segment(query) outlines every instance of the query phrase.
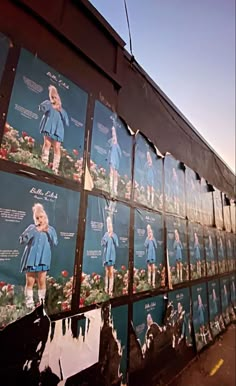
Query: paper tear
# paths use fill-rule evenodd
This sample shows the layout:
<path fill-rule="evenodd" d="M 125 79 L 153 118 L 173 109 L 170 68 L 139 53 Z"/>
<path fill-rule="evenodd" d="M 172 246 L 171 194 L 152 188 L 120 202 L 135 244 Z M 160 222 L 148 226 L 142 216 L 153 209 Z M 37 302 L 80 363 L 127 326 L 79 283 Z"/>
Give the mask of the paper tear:
<path fill-rule="evenodd" d="M 128 130 L 129 131 L 131 135 L 136 135 L 135 131 L 133 131 L 129 125 L 126 125 Z"/>

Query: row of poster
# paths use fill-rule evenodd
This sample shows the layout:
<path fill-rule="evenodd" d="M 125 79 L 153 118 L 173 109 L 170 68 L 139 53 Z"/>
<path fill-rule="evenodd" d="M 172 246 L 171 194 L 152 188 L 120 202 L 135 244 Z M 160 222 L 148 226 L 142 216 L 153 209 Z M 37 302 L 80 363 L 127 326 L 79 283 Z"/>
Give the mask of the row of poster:
<path fill-rule="evenodd" d="M 82 249 L 82 273 L 80 279 L 80 307 L 103 302 L 115 297 L 128 295 L 131 274 L 129 270 L 130 258 L 133 258 L 133 293 L 165 287 L 168 276 L 170 286 L 201 278 L 235 270 L 234 239 L 233 234 L 209 228 L 204 228 L 199 224 L 188 223 L 188 233 L 186 220 L 170 216 L 166 216 L 166 246 L 164 242 L 164 226 L 162 214 L 136 208 L 134 212 L 134 229 L 131 234 L 130 220 L 131 212 L 130 207 L 123 203 L 88 194 L 85 228 L 85 235 L 79 235 L 79 220 L 80 192 L 0 171 L 1 186 L 0 204 L 0 324 L 3 325 L 22 316 L 41 302 L 45 302 L 49 315 L 71 310 L 72 291 L 75 287 L 74 266 L 78 251 Z M 77 245 L 79 239 L 84 240 L 82 245 Z M 190 265 L 188 261 L 188 249 L 190 257 Z M 165 248 L 167 255 L 167 264 L 165 257 Z M 134 245 L 129 241 L 134 239 Z"/>
<path fill-rule="evenodd" d="M 235 203 L 225 205 L 221 192 L 215 188 L 210 189 L 208 184 L 193 171 L 169 155 L 164 156 L 164 170 L 162 157 L 155 147 L 140 133 L 136 134 L 133 141 L 132 133 L 121 119 L 116 114 L 96 100 L 94 108 L 89 170 L 94 187 L 113 197 L 129 200 L 133 198 L 135 202 L 156 210 L 163 211 L 165 204 L 165 211 L 189 218 L 193 221 L 212 226 L 214 221 L 219 230 L 225 227 L 228 232 L 235 228 Z M 83 181 L 84 165 L 84 147 L 88 94 L 60 73 L 26 50 L 22 48 L 16 70 L 0 151 L 0 158 L 47 172 L 72 180 L 79 184 Z M 8 51 L 7 39 L 0 34 L 0 76 L 3 71 Z M 134 170 L 132 174 L 132 161 L 133 143 L 134 145 Z M 213 217 L 213 202 L 214 202 L 215 221 Z"/>

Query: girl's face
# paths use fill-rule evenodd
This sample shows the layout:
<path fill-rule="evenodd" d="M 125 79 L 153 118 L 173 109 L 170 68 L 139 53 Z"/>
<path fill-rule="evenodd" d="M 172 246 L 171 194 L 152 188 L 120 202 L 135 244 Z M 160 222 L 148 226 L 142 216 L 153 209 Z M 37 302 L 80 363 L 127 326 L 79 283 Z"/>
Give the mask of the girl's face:
<path fill-rule="evenodd" d="M 35 217 L 36 221 L 36 225 L 39 226 L 45 225 L 46 223 L 46 218 L 44 214 L 42 213 L 38 213 Z"/>
<path fill-rule="evenodd" d="M 148 230 L 148 234 L 149 238 L 152 238 L 153 236 L 153 232 L 151 228 Z"/>
<path fill-rule="evenodd" d="M 202 300 L 200 295 L 198 295 L 198 301 L 199 305 L 202 305 Z"/>
<path fill-rule="evenodd" d="M 179 241 L 179 235 L 177 229 L 175 232 L 175 237 L 176 241 Z"/>
<path fill-rule="evenodd" d="M 196 242 L 198 242 L 198 237 L 196 233 L 194 233 L 194 237 Z"/>

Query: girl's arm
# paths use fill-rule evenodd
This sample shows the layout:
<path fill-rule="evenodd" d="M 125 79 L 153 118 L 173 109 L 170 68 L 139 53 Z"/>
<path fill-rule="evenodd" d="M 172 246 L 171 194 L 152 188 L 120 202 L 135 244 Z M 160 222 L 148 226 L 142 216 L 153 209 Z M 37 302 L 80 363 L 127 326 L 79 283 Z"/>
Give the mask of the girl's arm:
<path fill-rule="evenodd" d="M 153 238 L 153 242 L 156 249 L 157 247 L 157 243 L 155 238 Z"/>
<path fill-rule="evenodd" d="M 147 248 L 149 241 L 148 237 L 147 237 L 144 243 L 144 246 Z"/>
<path fill-rule="evenodd" d="M 104 246 L 106 245 L 108 240 L 108 236 L 107 232 L 106 232 L 103 237 L 101 241 L 101 245 Z"/>
<path fill-rule="evenodd" d="M 32 239 L 34 234 L 35 226 L 31 224 L 31 225 L 26 228 L 24 232 L 23 232 L 19 238 L 20 245 L 21 244 L 23 244 L 27 242 L 31 239 Z"/>
<path fill-rule="evenodd" d="M 50 243 L 55 246 L 59 245 L 58 244 L 58 239 L 57 234 L 54 228 L 50 226 L 49 227 L 49 228 L 47 232 L 46 232 L 49 238 Z"/>
<path fill-rule="evenodd" d="M 118 151 L 120 158 L 122 156 L 122 152 L 118 143 Z"/>
<path fill-rule="evenodd" d="M 69 120 L 68 115 L 64 109 L 61 109 L 63 110 L 59 113 L 61 114 L 61 118 L 64 124 L 68 127 L 69 127 Z"/>
<path fill-rule="evenodd" d="M 113 241 L 116 247 L 118 247 L 119 246 L 118 239 L 117 235 L 114 233 L 113 232 L 112 237 Z"/>
<path fill-rule="evenodd" d="M 51 102 L 48 100 L 46 100 L 42 102 L 39 106 L 39 111 L 42 111 L 44 113 L 50 110 L 51 108 Z"/>

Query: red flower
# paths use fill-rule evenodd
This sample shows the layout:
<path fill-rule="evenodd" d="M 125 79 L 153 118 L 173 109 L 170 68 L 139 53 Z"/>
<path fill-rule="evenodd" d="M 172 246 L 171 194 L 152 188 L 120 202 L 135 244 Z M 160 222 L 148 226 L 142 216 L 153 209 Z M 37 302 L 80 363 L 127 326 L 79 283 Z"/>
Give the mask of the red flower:
<path fill-rule="evenodd" d="M 121 268 L 121 270 L 125 271 L 126 270 L 126 266 L 124 265 L 122 265 Z"/>
<path fill-rule="evenodd" d="M 34 143 L 36 141 L 31 137 L 28 138 L 28 143 Z"/>
<path fill-rule="evenodd" d="M 61 274 L 64 278 L 68 277 L 69 274 L 68 271 L 64 270 L 61 272 Z"/>
<path fill-rule="evenodd" d="M 61 303 L 61 307 L 62 311 L 66 311 L 70 310 L 70 309 L 69 305 L 67 301 L 65 301 Z"/>
<path fill-rule="evenodd" d="M 7 158 L 7 153 L 8 155 L 7 149 L 1 148 L 0 151 L 0 158 L 5 159 Z"/>
<path fill-rule="evenodd" d="M 80 298 L 80 303 L 79 305 L 80 307 L 84 306 L 85 300 L 84 298 Z"/>
<path fill-rule="evenodd" d="M 0 288 L 1 288 L 7 284 L 3 281 L 0 281 Z"/>
<path fill-rule="evenodd" d="M 22 131 L 22 137 L 24 138 L 29 135 L 24 131 Z"/>
<path fill-rule="evenodd" d="M 73 149 L 73 153 L 76 157 L 77 156 L 79 155 L 79 151 L 77 149 Z"/>
<path fill-rule="evenodd" d="M 92 276 L 93 278 L 97 275 L 94 271 L 91 276 Z"/>

